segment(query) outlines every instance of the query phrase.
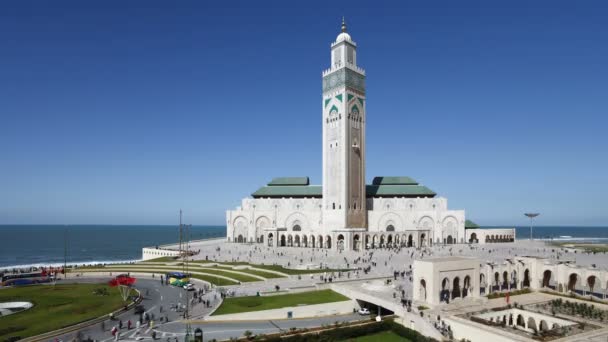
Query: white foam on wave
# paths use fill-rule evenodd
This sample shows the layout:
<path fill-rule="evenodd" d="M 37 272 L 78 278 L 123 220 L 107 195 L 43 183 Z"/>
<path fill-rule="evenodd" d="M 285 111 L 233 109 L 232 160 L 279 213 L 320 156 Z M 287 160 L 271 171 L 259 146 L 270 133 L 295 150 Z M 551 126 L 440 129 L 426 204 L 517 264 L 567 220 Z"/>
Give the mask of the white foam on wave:
<path fill-rule="evenodd" d="M 608 237 L 557 237 L 555 238 L 546 238 L 536 239 L 534 240 L 547 241 L 608 241 Z"/>
<path fill-rule="evenodd" d="M 109 264 L 132 263 L 142 261 L 142 259 L 132 259 L 130 260 L 122 260 L 100 261 L 90 261 L 72 262 L 68 262 L 66 266 L 94 265 L 103 264 Z M 14 265 L 4 266 L 0 266 L 0 270 L 20 269 L 36 267 L 36 268 L 45 267 L 60 267 L 64 266 L 64 263 L 34 263 L 30 264 Z"/>

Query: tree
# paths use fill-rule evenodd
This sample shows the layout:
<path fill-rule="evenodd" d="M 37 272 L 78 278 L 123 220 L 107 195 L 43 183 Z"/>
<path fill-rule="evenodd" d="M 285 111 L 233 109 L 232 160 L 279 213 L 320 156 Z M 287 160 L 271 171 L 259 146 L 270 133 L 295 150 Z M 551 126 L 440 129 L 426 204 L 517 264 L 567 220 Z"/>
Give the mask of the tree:
<path fill-rule="evenodd" d="M 248 339 L 252 339 L 251 338 L 253 334 L 251 331 L 247 330 L 242 334 Z"/>

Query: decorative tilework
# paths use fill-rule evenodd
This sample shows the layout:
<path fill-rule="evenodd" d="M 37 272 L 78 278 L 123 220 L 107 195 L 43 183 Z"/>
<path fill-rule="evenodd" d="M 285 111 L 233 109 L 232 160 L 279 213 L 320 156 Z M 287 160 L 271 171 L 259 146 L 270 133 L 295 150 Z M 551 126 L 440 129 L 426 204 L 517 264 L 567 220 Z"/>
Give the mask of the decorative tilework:
<path fill-rule="evenodd" d="M 323 91 L 324 93 L 332 91 L 332 90 L 346 86 L 347 88 L 351 88 L 357 91 L 364 93 L 365 91 L 365 76 L 348 68 L 343 68 L 334 72 L 323 77 Z"/>

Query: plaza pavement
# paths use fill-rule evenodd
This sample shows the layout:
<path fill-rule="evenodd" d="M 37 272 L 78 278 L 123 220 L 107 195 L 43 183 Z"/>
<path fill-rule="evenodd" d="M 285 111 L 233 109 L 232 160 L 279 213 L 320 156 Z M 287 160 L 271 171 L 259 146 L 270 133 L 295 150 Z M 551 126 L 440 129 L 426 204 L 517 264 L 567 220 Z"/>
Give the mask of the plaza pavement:
<path fill-rule="evenodd" d="M 413 260 L 433 257 L 460 256 L 474 257 L 487 262 L 504 263 L 505 259 L 517 256 L 535 256 L 548 258 L 555 261 L 575 261 L 578 265 L 587 266 L 594 264 L 601 269 L 608 269 L 608 259 L 605 254 L 572 253 L 560 248 L 547 245 L 544 241 L 517 240 L 516 243 L 502 243 L 479 245 L 460 244 L 450 245 L 439 245 L 422 249 L 410 248 L 374 249 L 359 251 L 346 251 L 338 252 L 325 249 L 297 247 L 268 247 L 262 244 L 246 244 L 228 243 L 218 240 L 192 242 L 189 249 L 199 253 L 192 258 L 196 260 L 213 260 L 222 262 L 248 262 L 252 264 L 279 265 L 289 268 L 306 268 L 357 269 L 356 271 L 325 274 L 337 281 L 389 277 L 393 277 L 395 271 L 400 275 L 389 285 L 398 299 L 403 293 L 405 298 L 412 298 L 411 267 Z M 324 282 L 319 278 L 324 274 L 314 274 L 267 280 L 263 282 L 248 283 L 238 286 L 227 286 L 235 289 L 237 295 L 252 295 L 259 291 L 272 291 L 277 284 L 283 289 L 313 286 Z M 365 274 L 362 270 L 367 268 L 370 270 Z M 165 247 L 178 247 L 175 245 L 169 245 Z"/>

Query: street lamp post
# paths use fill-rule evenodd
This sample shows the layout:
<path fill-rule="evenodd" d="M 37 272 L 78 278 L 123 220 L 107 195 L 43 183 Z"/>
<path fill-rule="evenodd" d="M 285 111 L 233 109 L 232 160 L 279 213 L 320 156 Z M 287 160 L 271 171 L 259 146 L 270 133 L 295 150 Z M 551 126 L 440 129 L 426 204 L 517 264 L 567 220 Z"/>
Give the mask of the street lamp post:
<path fill-rule="evenodd" d="M 541 214 L 537 213 L 525 213 L 524 215 L 530 218 L 530 240 L 533 240 L 533 219 Z"/>

